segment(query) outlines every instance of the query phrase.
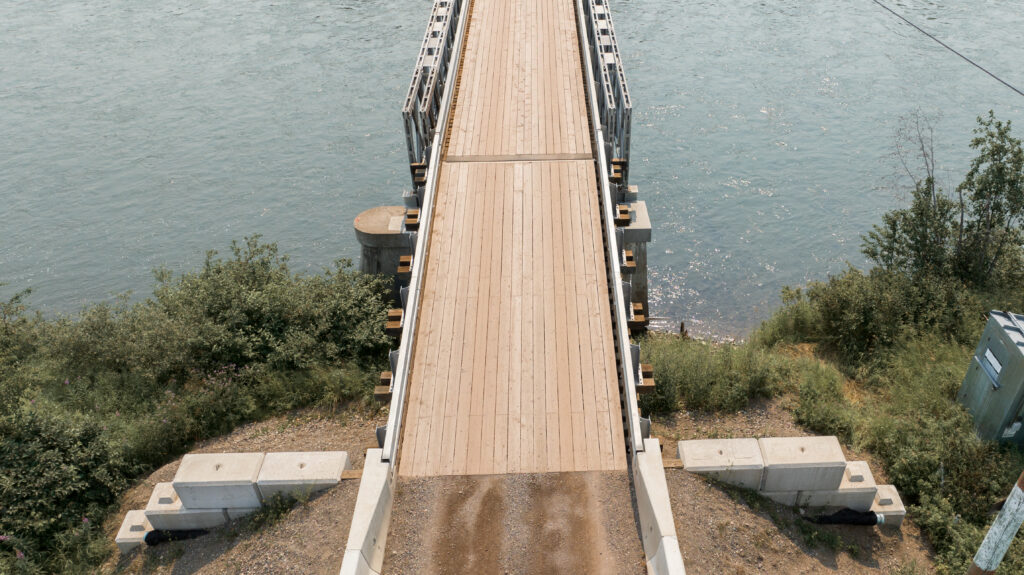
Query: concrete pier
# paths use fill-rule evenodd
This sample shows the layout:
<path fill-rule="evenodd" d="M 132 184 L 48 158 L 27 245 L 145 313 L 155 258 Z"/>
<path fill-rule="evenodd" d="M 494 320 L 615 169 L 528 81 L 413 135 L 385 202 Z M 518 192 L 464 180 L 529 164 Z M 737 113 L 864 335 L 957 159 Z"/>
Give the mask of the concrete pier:
<path fill-rule="evenodd" d="M 405 206 L 380 206 L 364 211 L 355 218 L 354 225 L 357 239 L 361 247 L 361 253 L 359 269 L 365 273 L 395 275 L 398 269 L 400 257 L 413 252 L 413 240 L 403 227 L 407 209 Z"/>

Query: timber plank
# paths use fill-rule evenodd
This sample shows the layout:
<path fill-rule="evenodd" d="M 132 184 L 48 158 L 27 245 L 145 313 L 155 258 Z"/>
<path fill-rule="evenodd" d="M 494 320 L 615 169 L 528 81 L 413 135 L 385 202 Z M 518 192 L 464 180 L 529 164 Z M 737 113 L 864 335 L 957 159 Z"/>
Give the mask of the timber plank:
<path fill-rule="evenodd" d="M 568 0 L 476 1 L 466 42 L 448 146 L 443 155 L 427 250 L 398 471 L 408 475 L 562 471 L 625 468 L 625 454 L 599 194 L 594 167 L 573 3 Z"/>

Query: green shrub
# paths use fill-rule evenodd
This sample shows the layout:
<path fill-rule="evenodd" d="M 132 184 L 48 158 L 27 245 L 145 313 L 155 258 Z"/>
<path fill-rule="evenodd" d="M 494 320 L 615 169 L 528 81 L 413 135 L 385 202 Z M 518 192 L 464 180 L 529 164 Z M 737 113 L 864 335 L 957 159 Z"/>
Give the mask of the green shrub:
<path fill-rule="evenodd" d="M 24 301 L 32 291 L 24 290 L 13 296 L 5 302 L 0 301 L 0 381 L 8 373 L 17 367 L 21 360 L 32 352 L 34 344 L 34 335 L 30 319 L 25 317 L 26 307 Z M 11 403 L 0 396 L 0 410 L 6 405 L 9 410 Z M 0 282 L 0 286 L 6 285 Z"/>
<path fill-rule="evenodd" d="M 835 435 L 845 442 L 850 442 L 853 437 L 854 416 L 850 405 L 843 393 L 843 377 L 834 367 L 811 361 L 806 363 L 800 374 L 799 399 L 795 414 L 797 422 L 814 431 L 824 434 Z"/>
<path fill-rule="evenodd" d="M 127 461 L 119 449 L 113 446 L 100 423 L 84 415 L 64 412 L 60 406 L 46 402 L 24 401 L 20 408 L 0 419 L 0 533 L 16 535 L 24 547 L 21 551 L 33 554 L 52 546 L 52 540 L 62 533 L 102 519 L 108 508 L 128 485 L 137 468 Z"/>
<path fill-rule="evenodd" d="M 330 407 L 371 396 L 375 373 L 384 366 L 390 341 L 381 329 L 391 300 L 389 279 L 355 272 L 347 261 L 320 275 L 293 274 L 275 246 L 250 238 L 242 245 L 232 245 L 232 258 L 220 259 L 211 251 L 202 270 L 175 277 L 161 270 L 154 298 L 133 304 L 123 297 L 114 303 L 89 306 L 75 316 L 49 319 L 27 313 L 22 294 L 0 306 L 0 536 L 0 573 L 41 572 L 90 573 L 106 553 L 104 537 L 82 521 L 85 516 L 95 525 L 134 477 L 183 453 L 196 441 L 227 432 L 242 423 L 318 403 Z"/>
<path fill-rule="evenodd" d="M 861 361 L 873 350 L 889 347 L 904 338 L 918 334 L 937 333 L 961 339 L 965 334 L 971 333 L 970 324 L 980 305 L 977 299 L 957 281 L 937 278 L 923 278 L 915 280 L 896 272 L 889 272 L 876 268 L 865 274 L 853 267 L 842 274 L 830 277 L 827 282 L 811 283 L 805 294 L 819 315 L 821 321 L 817 339 L 838 352 L 844 360 L 855 363 Z"/>
<path fill-rule="evenodd" d="M 641 407 L 645 413 L 659 413 L 677 409 L 681 400 L 690 409 L 713 411 L 732 411 L 743 409 L 751 399 L 773 396 L 782 388 L 789 374 L 784 362 L 772 354 L 751 346 L 717 345 L 667 335 L 651 335 L 641 342 L 641 349 L 645 355 L 645 361 L 652 363 L 657 384 L 655 394 L 641 396 Z"/>
<path fill-rule="evenodd" d="M 973 348 L 960 342 L 978 329 L 975 325 L 961 326 L 958 333 L 946 333 L 905 323 L 902 328 L 890 331 L 896 339 L 885 344 L 864 348 L 853 369 L 863 388 L 863 399 L 854 406 L 843 396 L 843 375 L 833 366 L 805 360 L 793 360 L 794 369 L 799 370 L 800 384 L 795 416 L 799 423 L 817 432 L 833 434 L 876 455 L 914 517 L 937 551 L 939 573 L 963 573 L 991 521 L 990 507 L 1005 497 L 1024 465 L 1024 455 L 1016 449 L 978 440 L 969 414 L 954 400 L 968 365 Z M 1024 564 L 1024 546 L 1017 542 L 1012 547 L 999 573 L 1017 573 Z M 802 342 L 802 335 L 796 334 L 776 341 Z M 906 289 L 905 285 L 894 281 L 898 293 Z M 851 282 L 873 281 L 862 275 Z M 897 293 L 892 299 L 899 302 L 903 296 Z M 916 322 L 909 314 L 902 321 Z M 772 320 L 769 325 L 786 325 Z M 844 299 L 832 294 L 836 302 Z"/>
<path fill-rule="evenodd" d="M 274 244 L 260 244 L 257 237 L 247 239 L 244 246 L 232 244 L 232 259 L 221 259 L 209 251 L 203 269 L 174 277 L 166 270 L 157 271 L 158 286 L 154 298 L 131 306 L 124 300 L 114 305 L 93 305 L 75 317 L 47 323 L 42 335 L 52 356 L 62 358 L 66 372 L 86 377 L 102 373 L 130 370 L 156 382 L 183 378 L 193 371 L 211 371 L 227 366 L 263 365 L 276 369 L 302 369 L 318 365 L 339 365 L 344 362 L 381 363 L 391 342 L 380 329 L 391 301 L 389 279 L 351 271 L 351 263 L 343 261 L 321 275 L 296 275 L 287 268 L 287 257 L 279 255 Z"/>
<path fill-rule="evenodd" d="M 783 306 L 777 310 L 768 320 L 763 321 L 757 329 L 750 335 L 750 342 L 760 347 L 769 348 L 781 343 L 797 343 L 818 341 L 821 336 L 822 319 L 820 313 L 812 302 L 804 296 L 803 290 L 796 288 L 784 287 L 782 291 L 782 298 Z"/>

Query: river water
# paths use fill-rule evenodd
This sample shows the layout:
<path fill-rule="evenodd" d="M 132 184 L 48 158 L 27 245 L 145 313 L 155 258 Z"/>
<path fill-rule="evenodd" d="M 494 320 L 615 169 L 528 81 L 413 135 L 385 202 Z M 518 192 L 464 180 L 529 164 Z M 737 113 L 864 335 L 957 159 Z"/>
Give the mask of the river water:
<path fill-rule="evenodd" d="M 49 313 L 68 312 L 129 290 L 139 297 L 150 293 L 155 266 L 187 271 L 201 263 L 208 248 L 225 251 L 231 240 L 258 233 L 291 255 L 294 268 L 314 271 L 359 253 L 350 222 L 357 213 L 375 205 L 398 204 L 408 181 L 400 109 L 430 7 L 426 0 L 165 0 L 8 0 L 0 4 L 0 283 L 0 297 L 30 286 L 32 306 Z M 935 141 L 941 174 L 956 185 L 973 155 L 968 145 L 975 118 L 992 108 L 1024 137 L 1024 99 L 901 22 L 869 0 L 755 2 L 614 0 L 612 8 L 634 104 L 632 180 L 651 211 L 655 234 L 650 253 L 653 314 L 702 334 L 740 337 L 778 306 L 778 291 L 864 262 L 859 252 L 860 235 L 903 198 L 893 184 L 893 131 L 900 118 L 918 110 L 938 116 Z M 948 1 L 904 0 L 890 6 L 1013 84 L 1024 87 L 1024 0 Z"/>

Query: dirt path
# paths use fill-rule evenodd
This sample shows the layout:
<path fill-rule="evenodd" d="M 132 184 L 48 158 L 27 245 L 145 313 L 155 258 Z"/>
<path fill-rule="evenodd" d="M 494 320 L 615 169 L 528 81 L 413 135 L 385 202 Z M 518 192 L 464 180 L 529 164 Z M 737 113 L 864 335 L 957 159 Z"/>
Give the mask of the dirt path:
<path fill-rule="evenodd" d="M 644 556 L 636 525 L 628 475 L 624 472 L 590 472 L 402 479 L 398 488 L 388 541 L 384 572 L 390 574 L 504 573 L 508 574 L 579 573 L 614 575 L 645 572 Z"/>

